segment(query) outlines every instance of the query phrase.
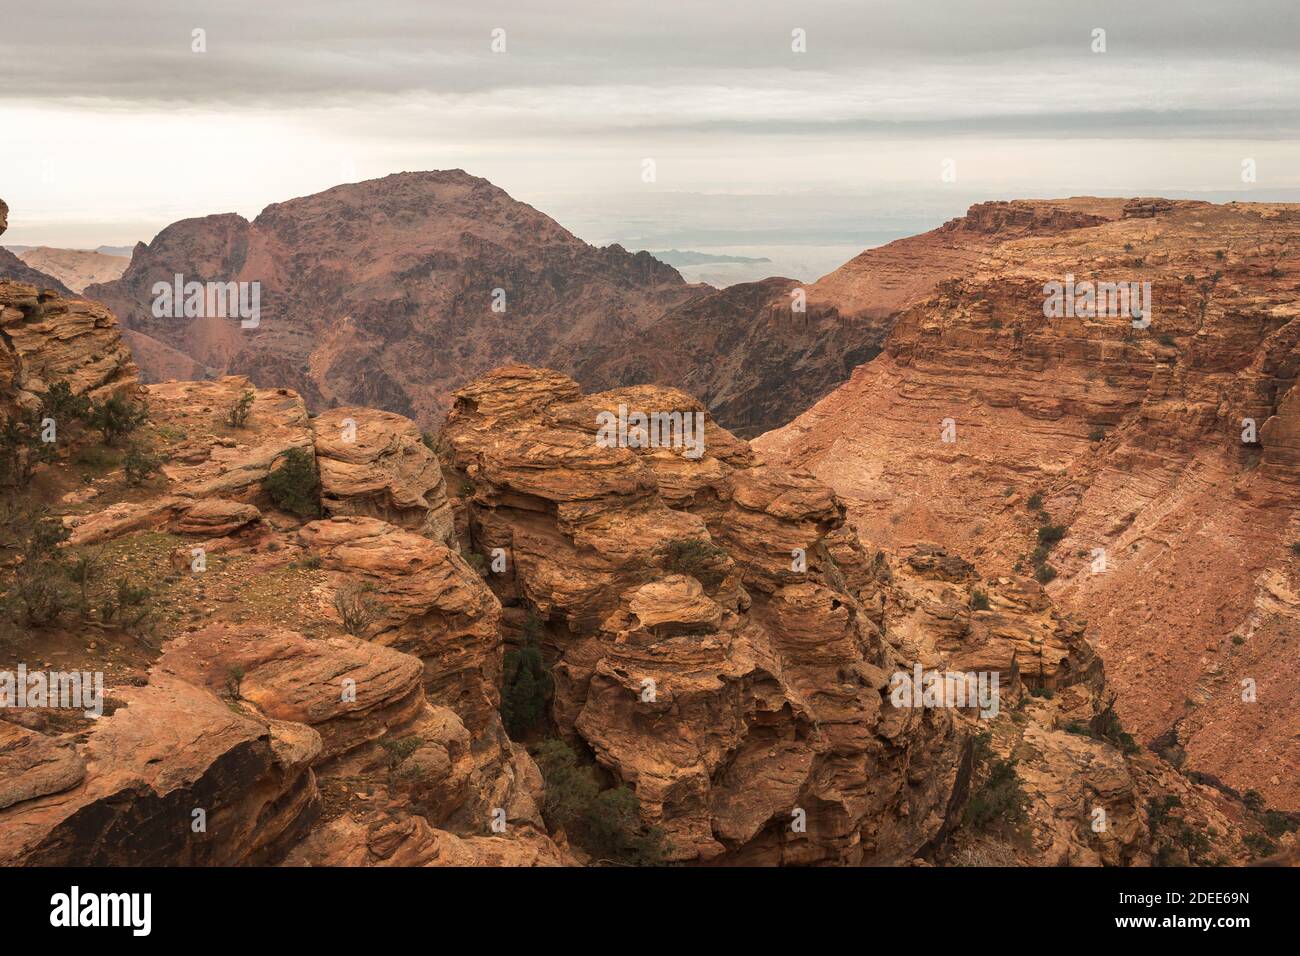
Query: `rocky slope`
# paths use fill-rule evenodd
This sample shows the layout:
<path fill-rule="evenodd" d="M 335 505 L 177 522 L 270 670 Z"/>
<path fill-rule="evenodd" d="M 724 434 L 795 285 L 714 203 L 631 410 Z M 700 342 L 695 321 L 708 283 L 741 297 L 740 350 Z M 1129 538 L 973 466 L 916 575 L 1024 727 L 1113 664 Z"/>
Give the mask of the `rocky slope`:
<path fill-rule="evenodd" d="M 1118 712 L 1138 738 L 1241 790 L 1258 789 L 1273 806 L 1300 809 L 1300 744 L 1291 715 L 1300 699 L 1300 599 L 1300 514 L 1295 510 L 1300 473 L 1300 310 L 1300 209 L 1288 206 L 1130 200 L 1115 217 L 1115 200 L 1076 201 L 1074 212 L 1106 221 L 1004 243 L 983 256 L 972 274 L 942 284 L 936 294 L 900 315 L 880 356 L 791 424 L 755 442 L 764 460 L 808 467 L 844 497 L 859 533 L 890 547 L 940 544 L 994 571 L 1039 572 L 1057 603 L 1084 616 L 1119 697 Z M 1149 328 L 1135 328 L 1130 317 L 1044 317 L 1044 285 L 1082 280 L 1150 282 L 1154 309 Z M 1251 681 L 1257 699 L 1242 700 Z"/>
<path fill-rule="evenodd" d="M 740 436 L 751 437 L 786 423 L 849 377 L 854 368 L 876 356 L 896 317 L 909 306 L 929 297 L 941 283 L 978 271 L 981 261 L 1002 243 L 1031 236 L 1052 236 L 1120 217 L 1124 201 L 1060 200 L 982 203 L 936 229 L 870 249 L 808 287 L 780 278 L 736 285 L 690 301 L 664 315 L 636 342 L 617 349 L 600 349 L 593 365 L 581 360 L 571 370 L 582 383 L 602 387 L 651 382 L 676 386 L 700 398 L 715 416 Z"/>

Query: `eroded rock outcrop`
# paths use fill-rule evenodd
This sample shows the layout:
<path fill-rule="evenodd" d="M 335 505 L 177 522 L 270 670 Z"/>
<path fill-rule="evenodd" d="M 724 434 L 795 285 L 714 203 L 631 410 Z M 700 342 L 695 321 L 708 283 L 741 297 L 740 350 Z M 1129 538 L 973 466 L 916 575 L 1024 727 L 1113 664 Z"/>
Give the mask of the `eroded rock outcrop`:
<path fill-rule="evenodd" d="M 468 503 L 473 541 L 482 550 L 500 546 L 509 556 L 507 573 L 488 577 L 506 602 L 525 601 L 545 618 L 557 685 L 553 713 L 561 732 L 583 742 L 614 776 L 635 788 L 645 819 L 667 833 L 671 859 L 705 862 L 828 863 L 908 861 L 941 828 L 964 740 L 944 711 L 894 713 L 883 700 L 888 674 L 902 658 L 839 580 L 842 572 L 821 543 L 843 520 L 839 504 L 822 485 L 779 469 L 754 469 L 747 446 L 707 420 L 702 455 L 688 459 L 683 448 L 601 447 L 596 440 L 598 414 L 624 404 L 633 409 L 694 414 L 701 405 L 679 392 L 648 387 L 583 396 L 573 380 L 553 372 L 512 365 L 486 376 L 460 392 L 442 435 L 449 462 L 473 487 Z M 792 548 L 806 553 L 806 570 L 792 570 Z M 807 831 L 790 825 L 805 814 Z"/>
<path fill-rule="evenodd" d="M 1300 333 L 1295 290 L 1300 244 L 1300 210 L 1284 204 L 1230 204 L 1146 200 L 1100 200 L 1108 220 L 1001 243 L 966 274 L 898 317 L 882 354 L 794 422 L 754 443 L 766 461 L 808 468 L 843 496 L 859 533 L 890 548 L 937 544 L 993 572 L 1041 573 L 1055 602 L 1085 618 L 1119 697 L 1117 707 L 1125 725 L 1145 744 L 1173 733 L 1191 768 L 1210 774 L 1241 791 L 1257 788 L 1273 806 L 1299 808 L 1300 753 L 1291 716 L 1300 695 L 1294 643 L 1300 633 L 1296 442 Z M 1150 282 L 1152 312 L 1147 326 L 1127 313 L 1044 317 L 1046 285 L 1089 282 Z"/>

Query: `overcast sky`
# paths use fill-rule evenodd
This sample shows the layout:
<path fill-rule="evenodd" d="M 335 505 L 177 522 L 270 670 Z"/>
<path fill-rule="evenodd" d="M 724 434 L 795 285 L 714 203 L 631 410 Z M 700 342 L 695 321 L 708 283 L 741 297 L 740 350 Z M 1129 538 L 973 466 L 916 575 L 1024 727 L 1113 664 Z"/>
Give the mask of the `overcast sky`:
<path fill-rule="evenodd" d="M 366 2 L 0 0 L 0 194 L 12 207 L 6 243 L 90 246 L 147 240 L 174 219 L 229 210 L 252 216 L 268 203 L 400 170 L 459 167 L 491 180 L 590 240 L 653 248 L 775 243 L 867 244 L 867 237 L 940 222 L 976 199 L 1092 193 L 1300 198 L 1300 1 L 1088 0 L 905 0 L 901 2 L 618 2 L 370 0 Z M 1257 183 L 1241 182 L 1241 162 L 1255 160 Z M 794 29 L 806 32 L 806 53 L 791 50 Z M 642 182 L 644 159 L 655 160 L 656 182 Z M 505 53 L 490 49 L 496 28 L 505 30 Z M 195 29 L 205 30 L 206 52 L 192 52 Z M 1092 51 L 1097 28 L 1105 30 L 1106 53 Z M 956 182 L 940 179 L 947 159 L 955 162 Z"/>

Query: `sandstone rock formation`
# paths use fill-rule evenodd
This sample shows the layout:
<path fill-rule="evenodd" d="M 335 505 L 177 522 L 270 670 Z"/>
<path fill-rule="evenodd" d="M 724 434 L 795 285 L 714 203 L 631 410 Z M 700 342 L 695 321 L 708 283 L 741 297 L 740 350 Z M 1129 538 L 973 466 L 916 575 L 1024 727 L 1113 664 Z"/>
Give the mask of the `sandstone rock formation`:
<path fill-rule="evenodd" d="M 55 293 L 63 290 L 56 284 L 6 280 L 8 273 L 0 267 L 0 413 L 11 416 L 17 408 L 36 409 L 37 396 L 57 381 L 67 381 L 74 391 L 99 400 L 114 392 L 130 392 L 136 384 L 137 372 L 130 355 L 121 340 L 114 316 L 100 305 L 75 299 L 69 300 Z M 0 234 L 7 225 L 7 207 L 0 201 Z"/>
<path fill-rule="evenodd" d="M 1171 735 L 1190 767 L 1242 790 L 1257 789 L 1276 807 L 1300 808 L 1300 756 L 1291 715 L 1300 696 L 1295 644 L 1300 637 L 1296 432 L 1300 330 L 1295 300 L 1300 211 L 1288 205 L 1078 199 L 1074 210 L 1073 228 L 1006 242 L 982 254 L 977 267 L 900 315 L 880 356 L 795 421 L 755 442 L 765 460 L 808 467 L 844 497 L 859 533 L 888 547 L 939 544 L 991 571 L 1035 570 L 1036 527 L 1061 526 L 1043 561 L 1060 575 L 1047 589 L 1057 602 L 1085 618 L 1119 696 L 1118 714 L 1143 743 Z M 1130 316 L 1045 318 L 1044 286 L 1074 280 L 1150 282 L 1154 309 L 1149 328 L 1135 327 Z M 1242 700 L 1252 683 L 1259 689 L 1254 703 Z"/>
<path fill-rule="evenodd" d="M 692 461 L 678 448 L 601 448 L 595 440 L 598 412 L 626 403 L 632 409 L 695 412 L 700 404 L 680 392 L 646 387 L 583 396 L 575 381 L 557 373 L 511 365 L 461 390 L 442 434 L 449 463 L 471 484 L 470 527 L 479 550 L 504 549 L 508 572 L 488 578 L 505 602 L 525 602 L 544 616 L 557 684 L 554 717 L 562 733 L 582 741 L 617 778 L 634 786 L 646 819 L 666 831 L 672 860 L 733 863 L 904 862 L 942 829 L 963 743 L 948 714 L 940 711 L 897 713 L 882 705 L 882 690 L 903 656 L 843 585 L 841 567 L 867 563 L 854 539 L 833 559 L 822 542 L 843 521 L 839 502 L 819 483 L 778 469 L 754 468 L 748 447 L 708 421 L 704 455 Z M 792 570 L 791 549 L 807 553 L 807 570 Z M 807 814 L 807 832 L 791 830 L 792 815 Z"/>
<path fill-rule="evenodd" d="M 370 515 L 445 543 L 451 543 L 453 532 L 452 514 L 440 465 L 412 421 L 401 416 L 367 408 L 333 408 L 311 421 L 319 467 L 323 508 L 331 515 Z"/>

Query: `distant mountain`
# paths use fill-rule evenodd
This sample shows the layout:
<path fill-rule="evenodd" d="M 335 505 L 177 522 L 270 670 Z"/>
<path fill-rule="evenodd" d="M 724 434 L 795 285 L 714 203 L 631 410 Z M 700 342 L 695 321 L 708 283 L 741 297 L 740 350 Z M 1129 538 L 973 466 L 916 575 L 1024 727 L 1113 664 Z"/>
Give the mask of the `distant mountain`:
<path fill-rule="evenodd" d="M 653 251 L 649 253 L 659 260 L 675 267 L 680 267 L 716 263 L 765 263 L 773 261 L 766 257 L 749 257 L 733 255 L 719 255 L 690 251 L 682 251 L 673 249 L 665 251 Z"/>
<path fill-rule="evenodd" d="M 616 245 L 598 249 L 586 244 L 546 216 L 483 179 L 457 170 L 398 174 L 268 206 L 252 223 L 233 213 L 186 220 L 168 226 L 150 244 L 137 246 L 131 264 L 119 280 L 88 287 L 87 294 L 110 305 L 127 328 L 167 347 L 136 351 L 145 378 L 155 380 L 177 366 L 177 352 L 215 373 L 245 373 L 258 384 L 293 387 L 317 410 L 340 404 L 368 404 L 410 415 L 428 427 L 446 412 L 452 392 L 479 373 L 515 359 L 568 369 L 576 352 L 637 339 L 663 313 L 703 293 L 649 253 L 631 253 Z M 237 318 L 153 316 L 154 283 L 172 284 L 177 274 L 186 280 L 259 283 L 260 315 L 256 328 L 243 328 Z M 166 368 L 154 367 L 153 356 L 167 356 Z"/>
<path fill-rule="evenodd" d="M 0 247 L 0 279 L 9 279 L 32 284 L 45 289 L 53 289 L 65 295 L 72 295 L 72 291 L 56 278 L 30 266 L 7 248 Z M 7 227 L 8 206 L 0 200 L 0 233 Z"/>
<path fill-rule="evenodd" d="M 118 278 L 129 264 L 129 258 L 92 251 L 46 247 L 26 247 L 17 256 L 30 266 L 56 278 L 74 292 L 79 293 L 90 284 L 105 282 Z"/>

